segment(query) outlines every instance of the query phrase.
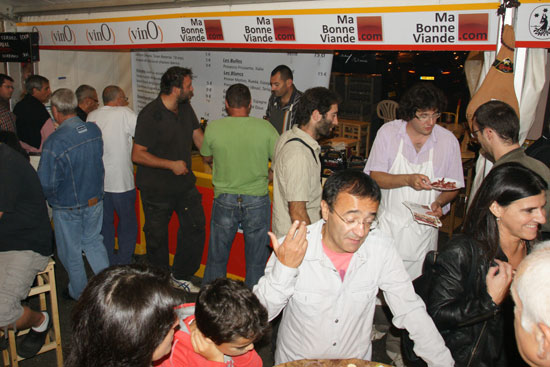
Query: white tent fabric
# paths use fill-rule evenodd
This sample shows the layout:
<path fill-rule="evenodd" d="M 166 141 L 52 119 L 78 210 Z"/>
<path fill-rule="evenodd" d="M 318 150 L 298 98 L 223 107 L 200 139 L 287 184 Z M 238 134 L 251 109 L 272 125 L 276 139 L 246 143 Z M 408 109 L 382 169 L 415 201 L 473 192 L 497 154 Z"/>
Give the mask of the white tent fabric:
<path fill-rule="evenodd" d="M 115 84 L 122 88 L 130 100 L 130 105 L 132 105 L 132 82 L 130 52 L 124 51 L 109 52 L 105 51 L 72 51 L 50 50 L 41 50 L 40 53 L 41 58 L 38 73 L 49 79 L 52 91 L 63 87 L 75 90 L 78 85 L 87 84 L 95 88 L 101 101 L 101 93 L 106 86 Z"/>

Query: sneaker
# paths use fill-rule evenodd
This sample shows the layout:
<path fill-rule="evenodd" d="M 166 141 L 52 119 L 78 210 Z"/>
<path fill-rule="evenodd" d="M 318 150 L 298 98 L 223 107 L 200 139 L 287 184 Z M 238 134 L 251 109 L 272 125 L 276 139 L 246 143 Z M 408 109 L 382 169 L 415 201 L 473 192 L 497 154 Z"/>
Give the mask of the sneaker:
<path fill-rule="evenodd" d="M 197 293 L 200 291 L 200 287 L 195 286 L 191 281 L 187 280 L 179 280 L 173 277 L 173 274 L 171 277 L 171 283 L 174 288 L 180 289 L 185 291 L 189 293 Z"/>
<path fill-rule="evenodd" d="M 386 351 L 387 355 L 389 356 L 392 361 L 392 366 L 401 367 L 406 367 L 406 366 L 403 360 L 402 354 L 399 351 L 399 353 L 388 351 Z"/>
<path fill-rule="evenodd" d="M 386 334 L 385 332 L 380 331 L 374 326 L 373 325 L 371 336 L 371 340 L 374 341 L 382 339 Z"/>
<path fill-rule="evenodd" d="M 41 349 L 45 342 L 46 336 L 50 330 L 52 325 L 52 319 L 50 315 L 48 324 L 46 330 L 42 332 L 38 332 L 31 328 L 28 333 L 23 336 L 17 347 L 17 354 L 21 357 L 26 358 L 30 358 L 36 355 Z"/>

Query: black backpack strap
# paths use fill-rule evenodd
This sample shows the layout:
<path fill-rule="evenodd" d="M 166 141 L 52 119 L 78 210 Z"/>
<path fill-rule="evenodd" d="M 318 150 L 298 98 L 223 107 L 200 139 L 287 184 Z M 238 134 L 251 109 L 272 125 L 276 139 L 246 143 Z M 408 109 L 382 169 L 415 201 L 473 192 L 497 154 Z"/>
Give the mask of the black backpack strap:
<path fill-rule="evenodd" d="M 303 140 L 300 138 L 296 137 L 290 139 L 285 142 L 285 145 L 290 142 L 293 141 L 298 141 L 300 142 L 308 148 L 311 152 L 314 158 L 316 163 L 318 163 L 318 161 L 317 157 L 313 148 L 312 148 Z"/>

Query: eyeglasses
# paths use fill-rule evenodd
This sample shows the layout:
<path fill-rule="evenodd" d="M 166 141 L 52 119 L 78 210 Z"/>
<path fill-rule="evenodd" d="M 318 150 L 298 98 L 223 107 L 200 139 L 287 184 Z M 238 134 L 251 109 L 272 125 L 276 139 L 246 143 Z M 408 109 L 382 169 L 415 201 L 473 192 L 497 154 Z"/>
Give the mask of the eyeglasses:
<path fill-rule="evenodd" d="M 437 120 L 441 115 L 442 114 L 438 112 L 438 113 L 431 114 L 423 113 L 419 115 L 415 113 L 415 117 L 419 120 L 423 122 L 425 122 L 432 119 Z"/>
<path fill-rule="evenodd" d="M 477 140 L 477 134 L 479 131 L 480 133 L 482 129 L 476 129 L 478 130 L 474 130 L 469 133 L 470 137 L 472 138 L 470 139 Z"/>
<path fill-rule="evenodd" d="M 331 212 L 335 213 L 338 218 L 344 222 L 347 226 L 351 227 L 355 227 L 360 225 L 365 227 L 367 229 L 373 229 L 374 226 L 375 228 L 376 222 L 376 217 L 364 220 L 354 219 L 347 219 L 342 217 L 335 209 L 331 208 Z"/>

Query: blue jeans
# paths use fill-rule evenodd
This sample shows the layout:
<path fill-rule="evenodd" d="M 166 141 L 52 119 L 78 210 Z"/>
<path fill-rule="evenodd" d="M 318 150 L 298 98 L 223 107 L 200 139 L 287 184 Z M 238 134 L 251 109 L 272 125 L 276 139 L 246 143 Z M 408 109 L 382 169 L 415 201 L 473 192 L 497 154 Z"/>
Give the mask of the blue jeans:
<path fill-rule="evenodd" d="M 245 283 L 248 287 L 252 288 L 264 274 L 265 265 L 270 254 L 268 230 L 270 225 L 270 203 L 269 196 L 255 196 L 231 194 L 220 194 L 214 201 L 212 209 L 208 255 L 203 281 L 203 285 L 217 278 L 226 276 L 227 264 L 232 244 L 240 222 L 244 233 L 245 247 L 246 273 Z"/>
<path fill-rule="evenodd" d="M 135 250 L 138 230 L 136 213 L 135 209 L 136 191 L 137 190 L 133 189 L 127 192 L 115 193 L 105 192 L 103 203 L 104 207 L 103 212 L 103 221 L 101 233 L 103 237 L 104 243 L 109 259 L 110 266 L 130 264 L 133 254 Z M 118 251 L 115 253 L 115 236 L 114 213 L 117 213 L 119 220 L 117 229 L 118 239 Z"/>
<path fill-rule="evenodd" d="M 53 217 L 55 228 L 55 235 L 58 255 L 69 276 L 69 292 L 70 296 L 76 299 L 80 296 L 87 283 L 87 278 L 82 255 L 84 251 L 87 260 L 93 271 L 96 274 L 109 266 L 108 258 L 106 250 L 103 244 L 103 239 L 100 233 L 102 223 L 103 207 L 102 201 L 93 206 L 74 209 L 53 209 Z"/>

